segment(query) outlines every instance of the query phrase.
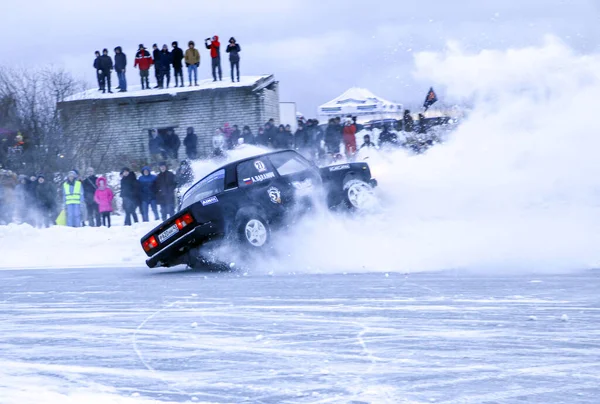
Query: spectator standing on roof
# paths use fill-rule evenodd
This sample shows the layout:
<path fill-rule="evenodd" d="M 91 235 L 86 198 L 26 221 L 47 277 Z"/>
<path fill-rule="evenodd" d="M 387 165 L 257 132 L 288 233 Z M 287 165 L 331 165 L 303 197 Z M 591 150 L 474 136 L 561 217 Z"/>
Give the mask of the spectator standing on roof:
<path fill-rule="evenodd" d="M 100 214 L 98 208 L 98 204 L 94 201 L 94 196 L 97 186 L 96 184 L 97 180 L 97 176 L 95 176 L 94 169 L 90 166 L 86 171 L 87 176 L 82 182 L 84 192 L 88 224 L 89 226 L 94 227 L 98 227 L 101 225 Z"/>
<path fill-rule="evenodd" d="M 198 68 L 200 64 L 200 55 L 199 51 L 195 47 L 194 41 L 188 41 L 188 48 L 185 53 L 185 62 L 188 70 L 189 86 L 192 87 L 192 75 L 194 79 L 195 86 L 198 86 L 198 81 L 197 77 L 198 73 Z"/>
<path fill-rule="evenodd" d="M 180 80 L 180 87 L 184 87 L 184 84 L 182 68 L 182 61 L 184 57 L 183 50 L 177 46 L 179 42 L 175 41 L 171 43 L 173 48 L 171 52 L 172 58 L 172 63 L 174 71 L 175 87 L 177 87 Z"/>
<path fill-rule="evenodd" d="M 100 214 L 102 218 L 102 225 L 103 225 L 109 228 L 111 227 L 111 219 L 110 215 L 112 211 L 112 202 L 114 198 L 114 194 L 111 189 L 107 185 L 107 180 L 103 177 L 99 177 L 96 184 L 97 188 L 94 195 L 94 200 L 98 205 Z"/>
<path fill-rule="evenodd" d="M 168 217 L 172 217 L 174 214 L 175 197 L 176 183 L 175 174 L 168 170 L 167 162 L 161 162 L 159 166 L 160 170 L 156 180 L 156 189 L 157 201 L 161 209 L 162 220 L 166 220 Z"/>
<path fill-rule="evenodd" d="M 156 181 L 157 177 L 151 173 L 150 167 L 146 166 L 142 168 L 142 174 L 138 180 L 140 187 L 141 210 L 143 222 L 149 222 L 149 207 L 151 207 L 154 214 L 154 219 L 158 220 L 159 218 L 157 206 L 156 191 Z"/>
<path fill-rule="evenodd" d="M 99 59 L 99 69 L 101 77 L 101 88 L 103 93 L 106 93 L 106 89 L 108 89 L 108 93 L 112 93 L 111 88 L 111 75 L 113 68 L 113 63 L 112 59 L 108 54 L 108 50 L 105 48 L 102 55 Z"/>
<path fill-rule="evenodd" d="M 189 160 L 193 160 L 197 159 L 198 155 L 197 148 L 198 139 L 193 127 L 188 127 L 187 130 L 186 136 L 184 140 L 184 145 L 186 150 L 186 154 Z"/>
<path fill-rule="evenodd" d="M 118 80 L 119 84 L 117 88 L 120 92 L 127 92 L 126 71 L 127 59 L 120 46 L 118 46 L 114 49 L 115 51 L 115 61 L 114 65 Z"/>
<path fill-rule="evenodd" d="M 101 78 L 100 70 L 99 59 L 101 55 L 99 51 L 95 51 L 95 59 L 93 65 L 97 79 L 98 85 L 98 91 L 102 91 Z"/>
<path fill-rule="evenodd" d="M 154 63 L 155 78 L 157 83 L 157 85 L 153 88 L 159 88 L 160 68 L 160 60 L 161 52 L 156 43 L 153 46 L 152 56 Z"/>
<path fill-rule="evenodd" d="M 217 70 L 218 72 L 218 76 L 220 81 L 222 81 L 222 74 L 220 52 L 220 46 L 219 37 L 216 35 L 211 38 L 207 38 L 205 41 L 206 48 L 210 50 L 212 69 L 213 81 L 216 82 L 217 80 Z"/>
<path fill-rule="evenodd" d="M 54 222 L 56 211 L 56 189 L 52 183 L 46 181 L 44 175 L 39 175 L 37 179 L 36 195 L 41 216 L 41 225 L 48 227 L 52 226 Z"/>
<path fill-rule="evenodd" d="M 234 77 L 234 68 L 237 73 L 237 82 L 241 81 L 240 80 L 240 74 L 239 70 L 240 60 L 239 52 L 241 52 L 241 47 L 236 41 L 234 37 L 231 37 L 228 45 L 225 52 L 229 53 L 229 57 L 231 70 L 231 78 L 232 82 L 235 82 Z"/>
<path fill-rule="evenodd" d="M 139 185 L 136 179 L 136 174 L 126 167 L 121 170 L 121 195 L 123 202 L 123 208 L 125 211 L 125 219 L 124 226 L 132 226 L 131 218 L 136 223 L 138 223 L 138 218 L 136 213 L 136 209 L 140 198 Z"/>
<path fill-rule="evenodd" d="M 63 184 L 63 202 L 65 206 L 67 221 L 67 226 L 72 227 L 80 227 L 81 223 L 81 205 L 84 201 L 84 191 L 81 182 L 76 178 L 78 177 L 77 172 L 73 170 L 68 173 L 67 179 Z"/>
<path fill-rule="evenodd" d="M 164 82 L 166 77 L 166 88 L 169 88 L 171 75 L 171 71 L 170 69 L 172 62 L 172 56 L 168 49 L 168 45 L 164 44 L 160 53 L 159 58 L 159 84 L 158 88 L 164 88 Z"/>
<path fill-rule="evenodd" d="M 149 71 L 150 67 L 153 63 L 153 60 L 150 54 L 145 48 L 143 44 L 140 44 L 138 52 L 136 53 L 134 67 L 138 67 L 140 72 L 140 76 L 142 89 L 150 89 L 149 80 Z"/>

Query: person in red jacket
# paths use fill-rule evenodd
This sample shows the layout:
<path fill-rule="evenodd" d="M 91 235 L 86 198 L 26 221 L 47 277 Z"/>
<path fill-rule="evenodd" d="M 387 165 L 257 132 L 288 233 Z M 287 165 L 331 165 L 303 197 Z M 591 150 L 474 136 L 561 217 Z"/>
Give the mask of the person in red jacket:
<path fill-rule="evenodd" d="M 211 57 L 212 61 L 212 71 L 214 82 L 218 81 L 217 80 L 217 69 L 218 71 L 219 80 L 222 81 L 222 74 L 220 54 L 220 46 L 219 37 L 215 35 L 211 38 L 207 38 L 205 41 L 206 48 L 210 50 Z"/>
<path fill-rule="evenodd" d="M 142 87 L 142 89 L 150 89 L 149 82 L 149 72 L 150 66 L 154 63 L 152 58 L 150 54 L 146 49 L 143 44 L 140 44 L 138 52 L 136 53 L 134 67 L 139 67 Z"/>
<path fill-rule="evenodd" d="M 348 118 L 345 123 L 343 130 L 343 141 L 345 146 L 345 150 L 347 158 L 349 158 L 356 153 L 357 147 L 355 133 L 356 135 L 356 127 L 350 118 Z"/>

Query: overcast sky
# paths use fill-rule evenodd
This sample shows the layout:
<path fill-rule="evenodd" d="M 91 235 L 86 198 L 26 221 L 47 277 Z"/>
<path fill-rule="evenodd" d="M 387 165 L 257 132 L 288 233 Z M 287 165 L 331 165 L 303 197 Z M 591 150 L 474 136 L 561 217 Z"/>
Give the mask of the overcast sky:
<path fill-rule="evenodd" d="M 78 0 L 39 0 L 17 1 L 6 0 L 1 14 L 3 50 L 0 54 L 0 65 L 62 65 L 94 86 L 95 75 L 92 65 L 95 51 L 107 47 L 111 52 L 118 45 L 122 46 L 130 63 L 128 81 L 138 84 L 138 72 L 131 67 L 137 46 L 141 42 L 149 48 L 154 42 L 160 45 L 177 40 L 182 45 L 192 38 L 198 45 L 204 38 L 217 34 L 225 41 L 234 35 L 242 47 L 241 74 L 273 73 L 279 81 L 281 101 L 295 101 L 307 118 L 315 115 L 317 106 L 335 97 L 351 86 L 365 87 L 384 98 L 407 104 L 422 102 L 430 83 L 412 79 L 413 53 L 424 50 L 441 50 L 449 40 L 458 40 L 468 49 L 501 48 L 541 44 L 545 34 L 554 34 L 581 53 L 597 52 L 600 45 L 600 0 L 343 0 L 185 0 L 181 1 L 131 0 L 82 1 Z M 202 78 L 210 77 L 209 51 L 201 48 L 202 62 L 199 73 Z M 223 62 L 224 72 L 228 78 L 229 64 L 225 55 Z"/>

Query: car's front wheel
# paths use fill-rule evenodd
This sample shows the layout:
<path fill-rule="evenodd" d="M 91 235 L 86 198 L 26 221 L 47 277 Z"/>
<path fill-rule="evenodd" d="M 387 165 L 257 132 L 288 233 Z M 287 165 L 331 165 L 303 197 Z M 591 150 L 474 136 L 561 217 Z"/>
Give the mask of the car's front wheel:
<path fill-rule="evenodd" d="M 373 187 L 368 183 L 358 179 L 350 179 L 344 183 L 344 191 L 345 203 L 348 208 L 355 210 L 363 210 L 371 208 L 375 205 L 376 198 L 373 192 Z"/>
<path fill-rule="evenodd" d="M 260 249 L 264 247 L 269 243 L 271 235 L 270 228 L 266 220 L 261 215 L 249 215 L 241 218 L 238 222 L 238 233 L 240 241 L 244 245 L 254 249 Z"/>

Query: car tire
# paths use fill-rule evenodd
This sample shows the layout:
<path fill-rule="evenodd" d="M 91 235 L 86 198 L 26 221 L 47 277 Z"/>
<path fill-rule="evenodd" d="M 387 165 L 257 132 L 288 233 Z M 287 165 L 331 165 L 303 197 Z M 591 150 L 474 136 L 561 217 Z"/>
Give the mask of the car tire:
<path fill-rule="evenodd" d="M 242 245 L 253 250 L 261 250 L 269 244 L 271 237 L 271 232 L 269 224 L 264 217 L 258 214 L 249 214 L 241 217 L 237 222 L 237 231 L 239 240 Z"/>
<path fill-rule="evenodd" d="M 362 180 L 354 178 L 351 178 L 344 182 L 343 188 L 344 198 L 344 203 L 347 208 L 354 211 L 361 211 L 367 209 L 373 205 L 374 196 L 373 193 L 373 187 L 368 183 Z"/>

